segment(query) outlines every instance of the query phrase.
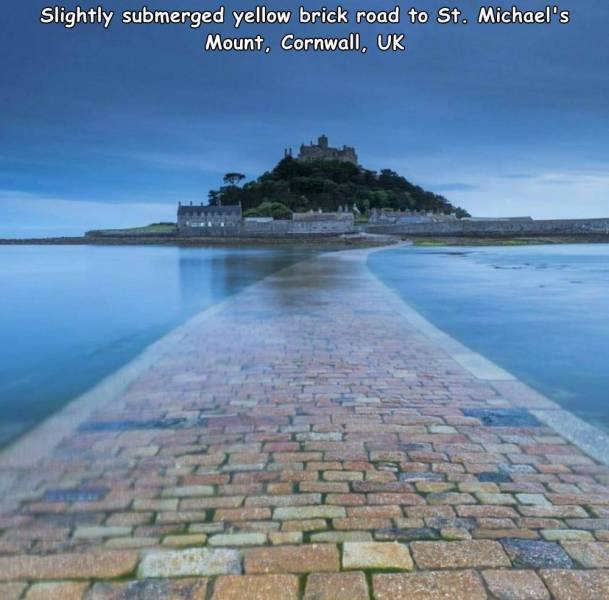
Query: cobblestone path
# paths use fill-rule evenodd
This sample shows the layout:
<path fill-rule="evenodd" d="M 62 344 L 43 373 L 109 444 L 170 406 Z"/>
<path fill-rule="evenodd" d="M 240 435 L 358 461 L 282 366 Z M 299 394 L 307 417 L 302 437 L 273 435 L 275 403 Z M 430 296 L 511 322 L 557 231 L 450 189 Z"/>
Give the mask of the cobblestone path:
<path fill-rule="evenodd" d="M 268 278 L 225 303 L 210 318 L 196 320 L 184 330 L 179 344 L 173 345 L 116 397 L 108 399 L 82 421 L 36 466 L 10 466 L 0 458 L 0 473 L 7 489 L 0 518 L 0 598 L 55 599 L 309 599 L 521 599 L 598 600 L 609 596 L 609 472 L 534 417 L 520 388 L 477 378 L 402 315 L 403 303 L 368 273 L 365 250 L 320 256 Z"/>

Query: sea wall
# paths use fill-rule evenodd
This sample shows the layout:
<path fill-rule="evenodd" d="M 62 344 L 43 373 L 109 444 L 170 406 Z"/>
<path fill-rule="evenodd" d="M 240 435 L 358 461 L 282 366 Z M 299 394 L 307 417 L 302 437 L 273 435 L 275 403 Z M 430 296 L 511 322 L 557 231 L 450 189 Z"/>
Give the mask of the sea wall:
<path fill-rule="evenodd" d="M 353 219 L 312 219 L 310 220 L 276 220 L 264 223 L 247 220 L 242 223 L 241 230 L 241 234 L 247 236 L 265 236 L 269 235 L 278 236 L 297 236 L 320 235 L 338 235 L 349 232 L 353 230 Z"/>
<path fill-rule="evenodd" d="M 475 221 L 461 220 L 432 223 L 406 223 L 377 225 L 369 224 L 364 228 L 367 233 L 376 233 L 413 236 L 480 237 L 516 237 L 539 236 L 568 236 L 609 235 L 609 218 L 601 219 L 545 220 L 520 220 L 516 221 L 502 220 Z"/>
<path fill-rule="evenodd" d="M 278 238 L 289 237 L 328 236 L 339 235 L 354 231 L 353 217 L 349 218 L 317 218 L 313 216 L 306 218 L 290 220 L 271 220 L 267 221 L 251 219 L 244 219 L 239 226 L 231 227 L 179 227 L 179 234 L 185 236 L 208 237 L 274 237 Z"/>

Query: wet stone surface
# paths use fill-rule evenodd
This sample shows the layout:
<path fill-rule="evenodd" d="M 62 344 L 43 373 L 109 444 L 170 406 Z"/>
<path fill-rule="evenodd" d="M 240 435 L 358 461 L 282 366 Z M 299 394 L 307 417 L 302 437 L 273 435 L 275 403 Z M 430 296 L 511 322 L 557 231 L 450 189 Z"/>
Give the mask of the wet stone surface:
<path fill-rule="evenodd" d="M 430 528 L 422 528 L 402 529 L 396 528 L 394 529 L 380 529 L 375 533 L 375 537 L 380 540 L 392 540 L 404 542 L 423 540 L 436 540 L 440 538 L 440 535 L 438 530 Z"/>
<path fill-rule="evenodd" d="M 444 480 L 443 476 L 437 473 L 427 472 L 404 472 L 399 474 L 399 481 L 442 481 Z"/>
<path fill-rule="evenodd" d="M 501 472 L 508 474 L 533 474 L 537 472 L 534 467 L 528 464 L 513 464 L 501 463 L 497 465 Z"/>
<path fill-rule="evenodd" d="M 142 430 L 167 429 L 171 430 L 185 427 L 189 424 L 186 419 L 158 419 L 145 421 L 133 420 L 99 421 L 92 421 L 83 423 L 78 429 L 83 432 L 116 432 L 134 430 Z"/>
<path fill-rule="evenodd" d="M 452 517 L 448 518 L 438 517 L 431 517 L 426 519 L 426 523 L 432 528 L 438 529 L 453 528 L 458 528 L 467 530 L 471 530 L 475 528 L 477 524 L 476 519 L 464 517 Z"/>
<path fill-rule="evenodd" d="M 478 480 L 481 482 L 486 482 L 505 483 L 511 481 L 510 475 L 504 472 L 482 472 L 477 475 Z"/>
<path fill-rule="evenodd" d="M 541 424 L 536 417 L 524 409 L 508 408 L 485 409 L 483 408 L 464 408 L 463 413 L 467 416 L 477 418 L 487 427 L 539 427 Z"/>
<path fill-rule="evenodd" d="M 70 407 L 70 430 L 52 444 L 41 435 L 42 462 L 17 466 L 0 464 L 0 598 L 27 599 L 61 594 L 85 600 L 169 599 L 254 600 L 474 599 L 529 600 L 551 598 L 574 600 L 607 598 L 609 554 L 609 468 L 593 461 L 551 428 L 540 424 L 488 381 L 478 379 L 411 323 L 407 307 L 365 270 L 366 252 L 329 253 L 299 264 L 234 296 L 216 311 L 193 320 L 169 346 L 163 346 L 150 368 L 139 371 L 123 391 L 80 413 Z"/>
<path fill-rule="evenodd" d="M 504 548 L 511 560 L 514 567 L 518 568 L 557 569 L 568 569 L 574 566 L 572 560 L 559 543 L 511 538 L 501 540 Z"/>
<path fill-rule="evenodd" d="M 92 502 L 102 500 L 107 494 L 109 490 L 106 488 L 82 488 L 78 489 L 68 489 L 64 490 L 60 489 L 56 490 L 47 490 L 43 497 L 44 501 L 49 502 Z"/>

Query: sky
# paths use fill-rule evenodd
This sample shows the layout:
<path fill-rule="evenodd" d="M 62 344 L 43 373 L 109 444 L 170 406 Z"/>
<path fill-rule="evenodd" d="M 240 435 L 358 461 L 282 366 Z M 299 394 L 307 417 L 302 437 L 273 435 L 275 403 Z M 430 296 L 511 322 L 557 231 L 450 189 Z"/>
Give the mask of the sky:
<path fill-rule="evenodd" d="M 181 25 L 123 26 L 116 19 L 109 30 L 93 24 L 72 29 L 39 23 L 40 9 L 51 4 L 40 0 L 5 0 L 0 21 L 0 236 L 73 235 L 89 229 L 174 220 L 177 202 L 203 202 L 228 171 L 241 171 L 251 179 L 272 168 L 289 145 L 295 149 L 325 132 L 332 145 L 355 145 L 362 165 L 371 169 L 391 168 L 423 187 L 442 194 L 476 216 L 532 216 L 536 218 L 609 217 L 609 4 L 604 0 L 565 0 L 559 7 L 573 11 L 570 25 L 478 25 L 473 22 L 482 2 L 467 0 L 456 2 L 471 22 L 467 25 L 392 25 L 357 27 L 370 49 L 369 53 L 284 53 L 277 48 L 277 39 L 291 31 L 300 36 L 343 36 L 355 26 L 243 26 L 237 33 L 228 25 L 193 29 Z M 270 54 L 206 53 L 202 49 L 206 34 L 215 32 L 228 36 L 264 34 L 274 48 Z M 104 8 L 118 10 L 149 8 L 193 10 L 215 9 L 219 4 L 200 0 L 130 1 L 106 0 Z M 407 33 L 404 53 L 380 53 L 372 48 L 378 32 Z M 344 0 L 345 9 L 392 9 L 397 3 L 383 0 Z M 267 7 L 297 10 L 300 3 L 270 1 Z M 544 1 L 520 0 L 520 9 L 543 9 Z M 441 1 L 428 0 L 414 5 L 434 13 Z M 257 2 L 230 2 L 230 9 L 253 8 Z M 303 4 L 314 10 L 322 4 L 311 0 Z M 77 2 L 62 2 L 61 6 L 73 9 Z M 513 2 L 494 2 L 508 8 Z M 87 8 L 98 4 L 79 2 Z"/>

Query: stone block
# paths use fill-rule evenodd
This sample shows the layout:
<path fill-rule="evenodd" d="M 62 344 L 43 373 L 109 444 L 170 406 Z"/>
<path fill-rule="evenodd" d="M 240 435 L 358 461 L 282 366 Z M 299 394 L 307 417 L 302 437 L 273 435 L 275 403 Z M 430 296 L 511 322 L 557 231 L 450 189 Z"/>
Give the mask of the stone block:
<path fill-rule="evenodd" d="M 215 582 L 212 600 L 259 600 L 279 599 L 284 600 L 297 600 L 299 596 L 299 584 L 297 576 L 287 575 L 244 575 L 240 576 L 221 576 Z"/>
<path fill-rule="evenodd" d="M 502 540 L 502 545 L 512 561 L 513 566 L 517 568 L 532 568 L 536 569 L 545 568 L 572 568 L 573 564 L 567 553 L 559 544 L 552 542 L 530 540 L 511 538 L 506 538 Z"/>
<path fill-rule="evenodd" d="M 84 600 L 201 600 L 205 600 L 209 580 L 205 578 L 187 579 L 167 580 L 152 579 L 115 583 L 95 583 L 85 596 Z"/>
<path fill-rule="evenodd" d="M 447 571 L 416 573 L 385 574 L 373 575 L 373 588 L 375 600 L 487 600 L 487 595 L 485 589 L 479 577 L 473 570 L 451 572 Z"/>
<path fill-rule="evenodd" d="M 444 568 L 495 567 L 510 567 L 510 562 L 500 543 L 495 541 L 480 540 L 443 542 L 415 542 L 410 545 L 417 567 L 424 569 Z"/>
<path fill-rule="evenodd" d="M 84 592 L 89 586 L 89 582 L 45 582 L 43 583 L 37 583 L 30 587 L 25 597 L 25 600 L 81 600 Z"/>
<path fill-rule="evenodd" d="M 267 537 L 265 533 L 235 533 L 231 534 L 217 534 L 210 537 L 208 544 L 211 546 L 250 546 L 263 545 L 267 542 Z"/>
<path fill-rule="evenodd" d="M 124 576 L 133 572 L 136 568 L 139 556 L 137 552 L 131 551 L 108 550 L 69 554 L 57 554 L 45 556 L 31 555 L 9 556 L 0 557 L 0 581 L 26 580 L 104 579 Z"/>
<path fill-rule="evenodd" d="M 307 579 L 304 597 L 304 600 L 368 600 L 369 596 L 367 583 L 363 572 L 359 572 L 339 573 L 311 573 Z"/>
<path fill-rule="evenodd" d="M 563 546 L 570 557 L 579 563 L 585 568 L 609 568 L 609 543 L 605 542 L 564 542 Z"/>
<path fill-rule="evenodd" d="M 544 583 L 534 571 L 522 570 L 489 570 L 482 573 L 490 591 L 499 600 L 550 600 L 550 595 Z"/>
<path fill-rule="evenodd" d="M 138 571 L 138 578 L 159 578 L 220 575 L 241 573 L 241 556 L 238 551 L 231 549 L 190 548 L 192 549 L 169 551 L 155 550 L 147 552 L 143 555 Z"/>
<path fill-rule="evenodd" d="M 346 542 L 343 546 L 343 569 L 381 569 L 412 570 L 414 566 L 408 549 L 405 545 L 395 542 Z"/>
<path fill-rule="evenodd" d="M 293 520 L 323 518 L 339 518 L 346 517 L 346 513 L 345 508 L 339 506 L 323 505 L 317 506 L 287 507 L 276 508 L 273 513 L 273 519 L 282 520 Z"/>
<path fill-rule="evenodd" d="M 609 571 L 602 570 L 594 571 L 564 570 L 542 570 L 541 575 L 555 600 L 599 600 L 607 598 L 607 590 L 609 590 Z"/>
<path fill-rule="evenodd" d="M 334 571 L 340 571 L 339 554 L 336 546 L 328 544 L 310 544 L 311 545 L 273 547 L 269 548 L 257 548 L 245 551 L 245 573 L 304 573 Z"/>

